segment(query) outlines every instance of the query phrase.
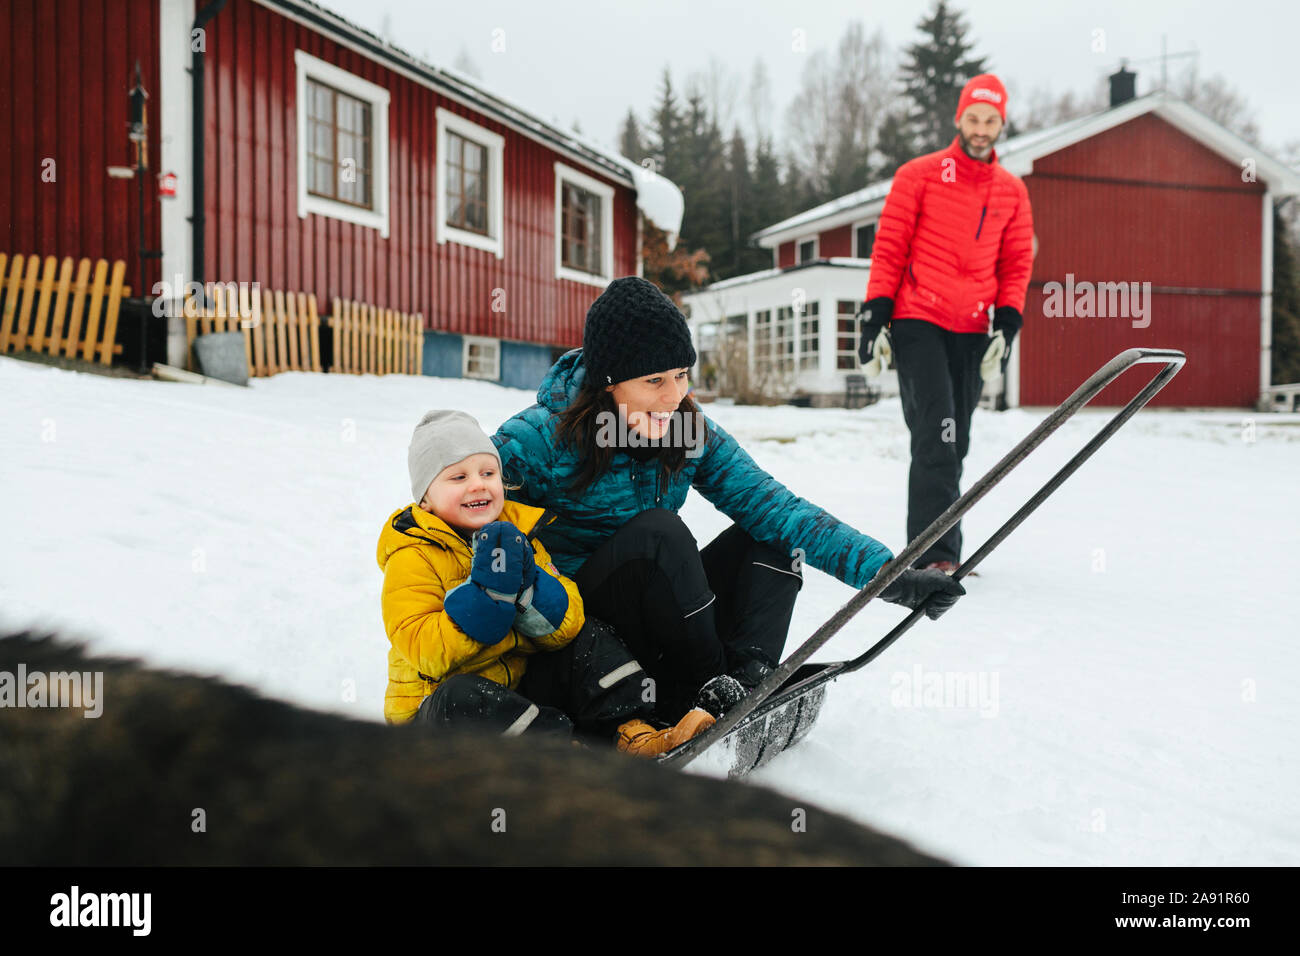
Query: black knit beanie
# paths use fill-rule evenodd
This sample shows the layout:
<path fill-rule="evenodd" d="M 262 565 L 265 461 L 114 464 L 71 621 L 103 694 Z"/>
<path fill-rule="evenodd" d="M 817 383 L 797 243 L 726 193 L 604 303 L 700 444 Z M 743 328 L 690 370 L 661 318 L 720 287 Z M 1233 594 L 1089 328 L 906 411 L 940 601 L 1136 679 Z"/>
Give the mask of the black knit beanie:
<path fill-rule="evenodd" d="M 657 372 L 693 366 L 697 359 L 685 318 L 672 301 L 651 282 L 634 275 L 614 279 L 589 308 L 585 320 L 582 357 L 591 381 L 600 385 L 610 385 Z"/>

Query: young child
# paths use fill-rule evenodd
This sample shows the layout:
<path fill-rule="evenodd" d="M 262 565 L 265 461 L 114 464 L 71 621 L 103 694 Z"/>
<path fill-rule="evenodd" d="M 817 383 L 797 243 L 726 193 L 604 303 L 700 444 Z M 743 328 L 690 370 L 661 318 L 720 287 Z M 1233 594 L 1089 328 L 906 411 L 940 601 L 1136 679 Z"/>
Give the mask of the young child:
<path fill-rule="evenodd" d="M 642 700 L 643 671 L 607 624 L 584 620 L 582 599 L 574 582 L 557 571 L 543 545 L 531 536 L 547 518 L 543 510 L 506 500 L 496 448 L 474 418 L 460 411 L 442 410 L 426 412 L 414 431 L 407 456 L 414 502 L 392 513 L 378 539 L 377 561 L 384 572 L 382 607 L 385 629 L 391 643 L 384 714 L 389 723 L 422 722 L 440 726 L 478 725 L 512 735 L 528 732 L 582 733 L 614 739 L 619 750 L 645 756 L 661 754 L 712 725 L 717 715 L 696 707 L 671 728 L 650 724 L 653 707 Z"/>

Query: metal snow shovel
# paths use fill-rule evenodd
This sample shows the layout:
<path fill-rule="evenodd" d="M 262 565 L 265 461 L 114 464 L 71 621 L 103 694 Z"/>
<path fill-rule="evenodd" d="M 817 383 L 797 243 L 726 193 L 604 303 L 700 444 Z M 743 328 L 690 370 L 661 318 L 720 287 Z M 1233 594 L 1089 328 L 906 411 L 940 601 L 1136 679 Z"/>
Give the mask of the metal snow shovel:
<path fill-rule="evenodd" d="M 756 768 L 805 737 L 819 714 L 827 683 L 868 664 L 886 650 L 924 614 L 924 607 L 918 608 L 867 651 L 853 660 L 813 664 L 805 662 L 856 614 L 891 583 L 1044 440 L 1123 372 L 1138 364 L 1163 364 L 1163 368 L 1065 465 L 952 574 L 959 580 L 971 571 L 1124 424 L 1171 380 L 1187 360 L 1184 353 L 1173 349 L 1131 348 L 1114 357 L 1096 372 L 886 566 L 750 693 L 705 732 L 660 757 L 660 762 L 682 767 L 722 740 L 731 750 L 729 776 L 739 776 Z"/>

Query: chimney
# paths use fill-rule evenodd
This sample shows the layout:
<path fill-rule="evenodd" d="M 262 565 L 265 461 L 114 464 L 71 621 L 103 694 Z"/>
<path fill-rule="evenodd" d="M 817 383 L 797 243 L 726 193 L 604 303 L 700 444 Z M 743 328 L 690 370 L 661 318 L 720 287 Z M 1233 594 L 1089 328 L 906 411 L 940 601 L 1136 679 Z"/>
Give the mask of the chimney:
<path fill-rule="evenodd" d="M 1136 74 L 1126 69 L 1127 61 L 1122 59 L 1119 71 L 1109 76 L 1110 90 L 1110 106 L 1114 107 L 1135 98 L 1135 86 Z"/>

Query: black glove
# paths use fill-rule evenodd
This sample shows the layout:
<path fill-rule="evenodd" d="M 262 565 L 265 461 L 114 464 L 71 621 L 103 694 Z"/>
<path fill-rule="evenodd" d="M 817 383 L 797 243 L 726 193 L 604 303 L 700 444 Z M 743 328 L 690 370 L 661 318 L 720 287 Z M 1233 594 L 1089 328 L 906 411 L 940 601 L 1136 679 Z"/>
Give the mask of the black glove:
<path fill-rule="evenodd" d="M 914 610 L 934 595 L 925 608 L 926 616 L 933 620 L 939 617 L 955 604 L 958 598 L 966 593 L 964 588 L 946 572 L 936 569 L 919 570 L 910 568 L 898 576 L 879 596 L 886 601 L 904 606 Z"/>
<path fill-rule="evenodd" d="M 995 309 L 992 325 L 993 332 L 1002 331 L 1006 345 L 1006 349 L 1003 359 L 1003 372 L 1010 353 L 1013 340 L 1023 324 L 1022 314 L 1011 306 L 1000 306 Z"/>
<path fill-rule="evenodd" d="M 889 322 L 892 316 L 893 300 L 888 297 L 881 296 L 863 302 L 857 314 L 859 321 L 860 338 L 858 352 L 860 363 L 864 365 L 871 360 L 873 345 L 880 332 Z"/>

